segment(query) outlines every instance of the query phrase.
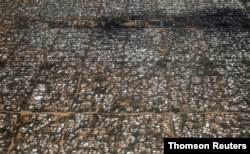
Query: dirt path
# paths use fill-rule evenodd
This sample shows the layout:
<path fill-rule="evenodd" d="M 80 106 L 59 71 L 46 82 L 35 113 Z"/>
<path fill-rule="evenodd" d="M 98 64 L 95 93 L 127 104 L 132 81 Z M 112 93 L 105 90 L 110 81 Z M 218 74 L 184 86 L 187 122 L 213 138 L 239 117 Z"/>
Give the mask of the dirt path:
<path fill-rule="evenodd" d="M 11 140 L 11 144 L 9 146 L 7 150 L 7 153 L 10 154 L 11 150 L 13 149 L 15 144 L 14 141 L 15 136 L 13 135 Z"/>
<path fill-rule="evenodd" d="M 35 112 L 24 110 L 19 111 L 21 112 L 7 111 L 2 111 L 0 112 L 7 113 L 14 113 L 22 115 L 35 114 L 48 114 L 60 116 L 69 116 L 71 114 L 103 114 L 110 115 L 125 116 L 134 115 L 147 114 L 164 115 L 171 114 L 169 115 L 176 114 L 218 114 L 222 115 L 229 114 L 239 114 L 244 112 L 230 112 L 226 111 L 224 112 L 220 111 L 202 112 L 164 112 L 160 113 L 150 112 L 130 112 L 132 113 L 124 112 L 115 113 L 107 112 L 102 112 L 104 113 L 98 112 L 48 112 Z"/>

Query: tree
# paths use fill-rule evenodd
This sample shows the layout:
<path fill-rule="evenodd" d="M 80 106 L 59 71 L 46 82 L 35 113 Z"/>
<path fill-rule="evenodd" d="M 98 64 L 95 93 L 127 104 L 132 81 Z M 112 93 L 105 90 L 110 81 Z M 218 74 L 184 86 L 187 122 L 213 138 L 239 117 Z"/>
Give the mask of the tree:
<path fill-rule="evenodd" d="M 180 109 L 178 108 L 171 108 L 171 111 L 174 112 L 180 112 Z"/>

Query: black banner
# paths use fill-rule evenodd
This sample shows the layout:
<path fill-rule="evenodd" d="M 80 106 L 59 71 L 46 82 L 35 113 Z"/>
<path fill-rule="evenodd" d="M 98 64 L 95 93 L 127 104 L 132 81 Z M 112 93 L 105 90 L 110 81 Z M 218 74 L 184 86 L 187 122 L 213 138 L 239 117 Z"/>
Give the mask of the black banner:
<path fill-rule="evenodd" d="M 225 152 L 238 152 L 241 154 L 250 154 L 250 138 L 164 138 L 164 154 L 189 153 L 206 153 L 215 154 L 219 153 L 221 154 Z"/>

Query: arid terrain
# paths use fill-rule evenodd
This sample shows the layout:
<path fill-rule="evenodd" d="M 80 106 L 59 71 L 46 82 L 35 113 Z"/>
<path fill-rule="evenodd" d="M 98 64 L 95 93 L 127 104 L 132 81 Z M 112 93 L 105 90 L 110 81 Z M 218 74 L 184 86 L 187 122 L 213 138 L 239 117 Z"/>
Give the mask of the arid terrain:
<path fill-rule="evenodd" d="M 250 2 L 245 0 L 122 0 L 118 2 L 113 0 L 77 1 L 64 0 L 60 1 L 50 0 L 11 0 L 0 2 L 0 153 L 13 154 L 17 153 L 80 154 L 90 153 L 147 154 L 162 154 L 164 150 L 163 138 L 198 137 L 209 137 L 213 138 L 228 137 L 250 137 L 250 15 Z"/>

